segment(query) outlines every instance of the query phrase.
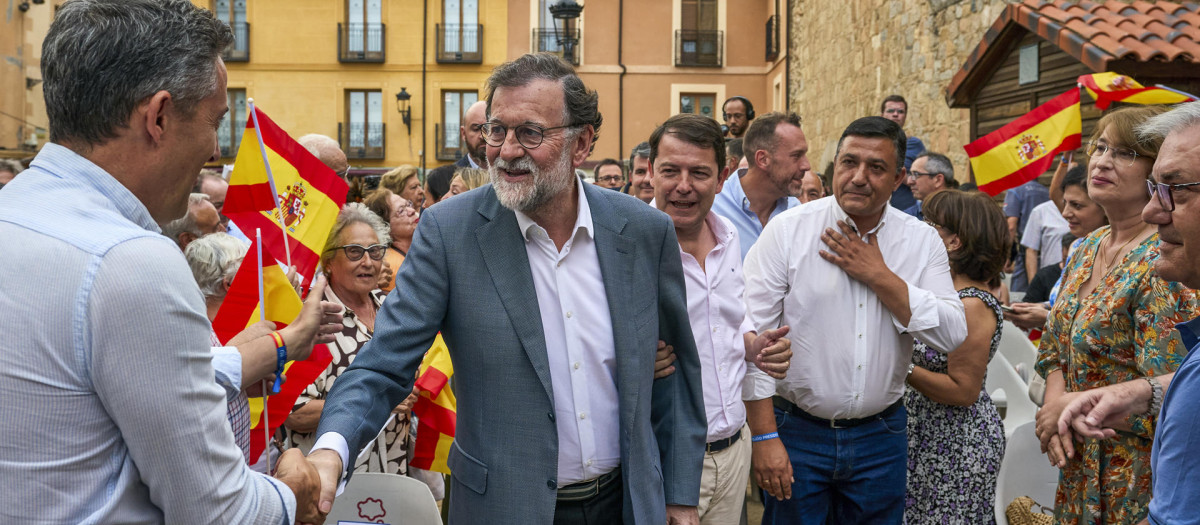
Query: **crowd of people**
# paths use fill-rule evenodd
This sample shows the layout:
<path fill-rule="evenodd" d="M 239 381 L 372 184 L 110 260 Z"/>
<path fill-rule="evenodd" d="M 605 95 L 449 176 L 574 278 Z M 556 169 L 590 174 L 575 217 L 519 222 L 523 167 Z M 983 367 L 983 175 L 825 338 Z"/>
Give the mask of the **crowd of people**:
<path fill-rule="evenodd" d="M 1045 385 L 1034 427 L 1047 461 L 1059 469 L 1055 523 L 1196 523 L 1200 421 L 1189 405 L 1200 393 L 1198 345 L 1200 225 L 1200 105 L 1118 107 L 1100 119 L 1078 162 L 1064 154 L 1047 188 L 1035 180 L 1009 190 L 1002 204 L 957 179 L 952 161 L 903 131 L 910 107 L 898 94 L 883 99 L 878 113 L 849 122 L 823 175 L 812 169 L 801 116 L 785 112 L 755 113 L 751 99 L 735 95 L 722 104 L 723 121 L 689 113 L 669 117 L 622 159 L 601 159 L 582 177 L 602 126 L 597 94 L 554 54 L 528 54 L 497 67 L 488 79 L 486 98 L 466 109 L 460 131 L 466 153 L 458 163 L 427 171 L 404 165 L 383 174 L 376 189 L 356 183 L 321 249 L 319 271 L 309 288 L 288 272 L 304 306 L 286 328 L 257 322 L 222 345 L 212 327 L 249 248 L 249 239 L 223 212 L 229 181 L 200 167 L 219 158 L 213 126 L 225 112 L 226 72 L 219 53 L 233 40 L 228 26 L 185 0 L 70 0 L 62 5 L 45 40 L 41 64 L 52 137 L 29 166 L 0 161 L 0 335 L 0 423 L 10 430 L 0 460 L 10 481 L 0 496 L 0 516 L 46 523 L 321 523 L 341 484 L 360 471 L 408 475 L 424 481 L 455 523 L 740 523 L 749 482 L 762 489 L 764 523 L 994 523 L 997 477 L 1006 449 L 1005 426 L 984 385 L 1007 319 L 1040 340 L 1034 372 Z M 439 336 L 453 358 L 457 419 L 448 479 L 410 466 L 417 366 Z M 277 361 L 303 359 L 324 343 L 333 361 L 300 395 L 271 447 L 251 459 L 249 400 L 277 378 Z M 297 141 L 338 176 L 348 178 L 350 165 L 335 139 L 306 134 Z"/>

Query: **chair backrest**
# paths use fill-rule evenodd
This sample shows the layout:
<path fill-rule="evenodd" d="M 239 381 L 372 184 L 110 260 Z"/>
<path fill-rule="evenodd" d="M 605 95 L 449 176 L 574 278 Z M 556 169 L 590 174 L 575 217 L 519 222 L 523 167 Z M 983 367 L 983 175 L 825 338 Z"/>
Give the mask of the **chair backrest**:
<path fill-rule="evenodd" d="M 336 498 L 325 523 L 334 524 L 385 523 L 391 525 L 441 525 L 439 510 L 428 487 L 418 480 L 394 474 L 374 473 L 357 473 L 351 478 L 342 494 Z"/>
<path fill-rule="evenodd" d="M 998 475 L 995 505 L 996 520 L 998 525 L 1007 525 L 1006 508 L 1016 497 L 1029 496 L 1036 502 L 1048 508 L 1053 508 L 1059 475 L 1058 469 L 1050 465 L 1048 460 L 1040 451 L 1040 443 L 1034 432 L 1035 422 L 1031 421 L 1017 427 L 1007 438 L 1006 449 Z"/>
<path fill-rule="evenodd" d="M 1036 414 L 1037 406 L 1028 398 L 1028 386 L 1020 377 L 1014 368 L 1004 356 L 998 352 L 988 364 L 985 388 L 999 407 L 1003 398 L 1005 411 L 1003 419 L 1006 435 L 1010 435 L 1016 427 L 1033 420 Z M 996 396 L 997 390 L 1003 390 L 1004 396 Z"/>
<path fill-rule="evenodd" d="M 1037 349 L 1028 338 L 1025 332 L 1009 321 L 1004 321 L 1002 326 L 1001 339 L 997 353 L 1003 355 L 1013 366 L 1023 362 L 1026 368 L 1031 369 L 1037 362 Z"/>

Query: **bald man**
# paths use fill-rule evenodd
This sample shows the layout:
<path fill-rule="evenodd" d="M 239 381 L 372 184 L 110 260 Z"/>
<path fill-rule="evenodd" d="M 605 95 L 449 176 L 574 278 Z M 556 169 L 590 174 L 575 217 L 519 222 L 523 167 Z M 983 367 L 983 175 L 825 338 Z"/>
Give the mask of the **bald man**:
<path fill-rule="evenodd" d="M 486 152 L 486 145 L 481 134 L 481 126 L 487 121 L 486 108 L 486 101 L 480 100 L 470 106 L 464 114 L 460 128 L 460 132 L 462 143 L 466 148 L 466 154 L 454 164 L 459 167 L 486 168 L 484 160 Z"/>
<path fill-rule="evenodd" d="M 342 179 L 349 182 L 347 177 L 349 169 L 347 157 L 336 140 L 327 136 L 316 134 L 308 134 L 299 138 L 297 142 L 335 172 Z"/>

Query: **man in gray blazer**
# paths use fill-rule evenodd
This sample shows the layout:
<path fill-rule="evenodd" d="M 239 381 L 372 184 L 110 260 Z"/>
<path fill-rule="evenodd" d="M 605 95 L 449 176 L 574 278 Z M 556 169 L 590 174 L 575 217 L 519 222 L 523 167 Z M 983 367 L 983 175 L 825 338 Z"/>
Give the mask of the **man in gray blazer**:
<path fill-rule="evenodd" d="M 375 436 L 390 411 L 410 392 L 421 357 L 440 330 L 453 357 L 458 413 L 456 438 L 448 460 L 454 482 L 449 515 L 454 524 L 695 523 L 706 428 L 698 357 L 689 324 L 678 244 L 670 219 L 636 199 L 581 183 L 573 171 L 586 159 L 601 121 L 595 92 L 587 89 L 569 66 L 553 55 L 536 53 L 502 65 L 489 77 L 488 121 L 484 128 L 492 184 L 432 207 L 424 215 L 398 279 L 406 284 L 388 297 L 379 314 L 375 336 L 329 392 L 311 459 L 323 477 L 322 508 L 327 510 L 349 457 Z M 659 339 L 674 347 L 676 373 L 655 381 L 655 353 Z"/>

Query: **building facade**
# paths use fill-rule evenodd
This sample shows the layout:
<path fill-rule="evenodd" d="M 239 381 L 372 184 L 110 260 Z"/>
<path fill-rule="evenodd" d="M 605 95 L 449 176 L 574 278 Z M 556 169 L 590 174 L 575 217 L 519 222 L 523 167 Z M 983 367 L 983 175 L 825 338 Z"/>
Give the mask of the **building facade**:
<path fill-rule="evenodd" d="M 30 159 L 48 138 L 48 127 L 41 87 L 40 61 L 42 40 L 47 32 L 56 7 L 64 0 L 54 0 L 32 3 L 26 0 L 6 0 L 0 8 L 0 124 L 0 158 Z"/>

